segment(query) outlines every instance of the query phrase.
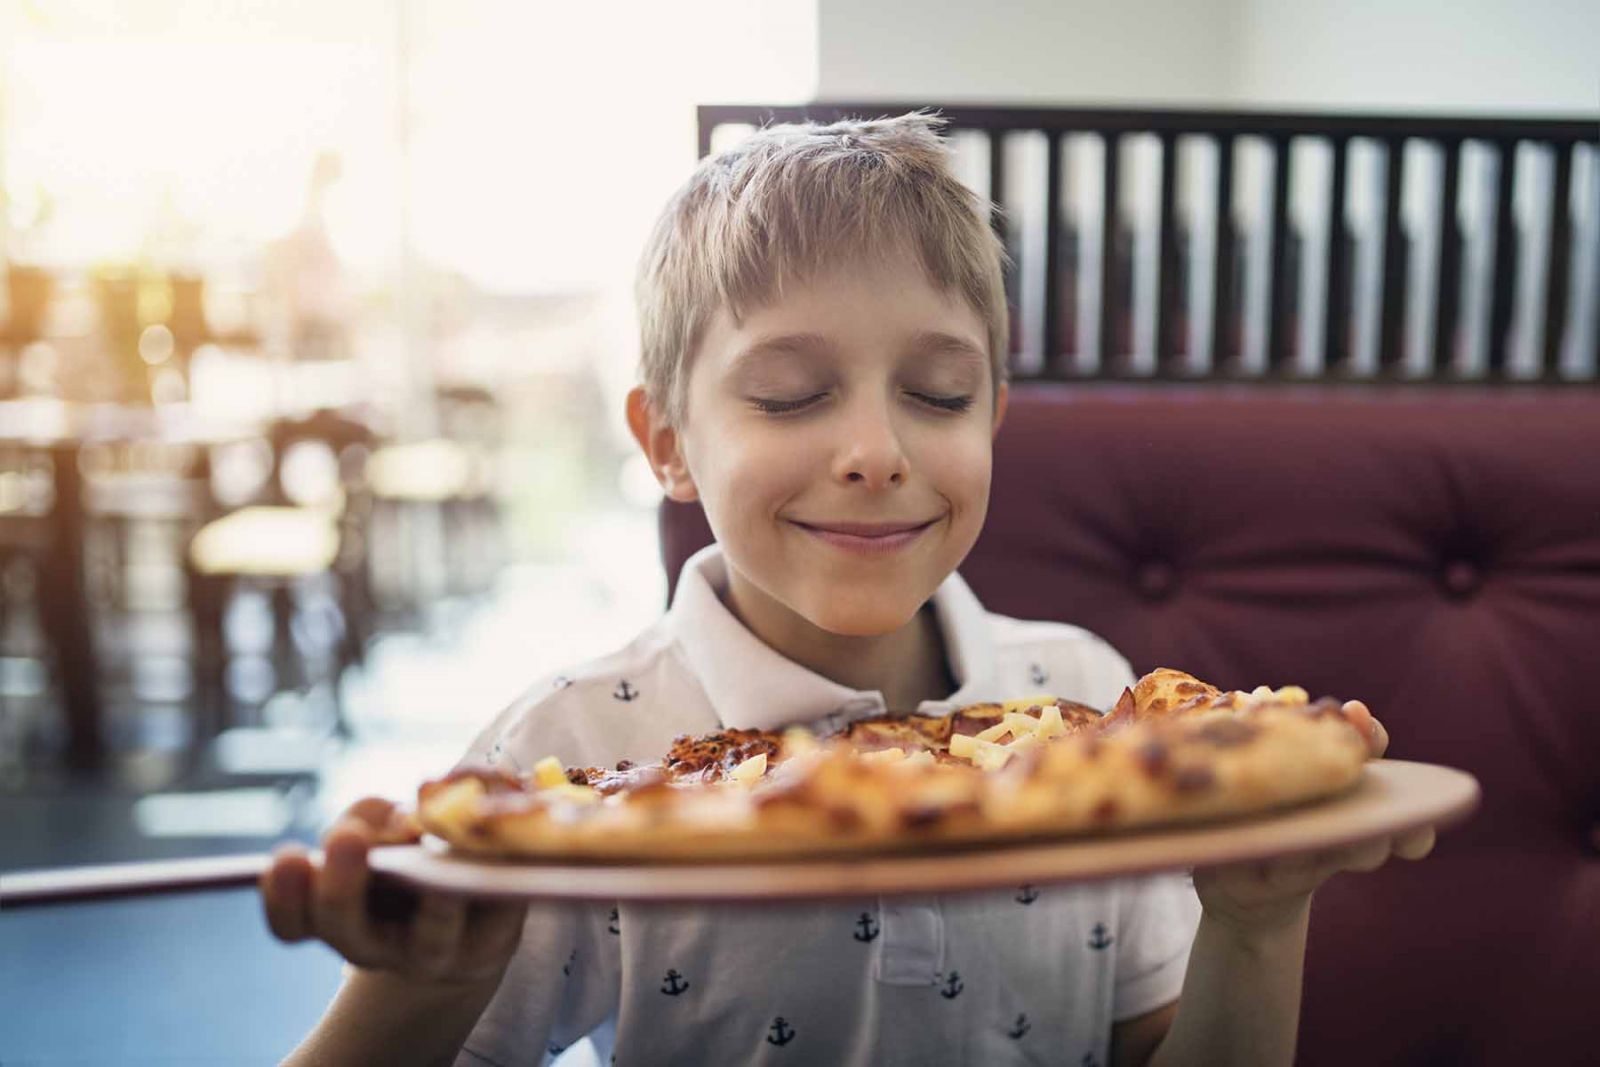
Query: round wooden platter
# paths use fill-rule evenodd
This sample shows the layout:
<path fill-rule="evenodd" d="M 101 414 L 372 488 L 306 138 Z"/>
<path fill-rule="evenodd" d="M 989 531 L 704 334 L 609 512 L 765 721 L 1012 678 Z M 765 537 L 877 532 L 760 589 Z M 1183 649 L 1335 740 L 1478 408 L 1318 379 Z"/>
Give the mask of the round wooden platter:
<path fill-rule="evenodd" d="M 770 901 L 973 891 L 992 888 L 1090 881 L 1297 854 L 1344 846 L 1429 825 L 1439 827 L 1464 819 L 1479 804 L 1479 783 L 1469 774 L 1449 767 L 1410 761 L 1369 761 L 1357 786 L 1335 797 L 1299 807 L 1232 821 L 1098 836 L 1030 840 L 928 852 L 741 862 L 624 864 L 494 860 L 452 854 L 442 842 L 374 849 L 368 857 L 373 869 L 415 887 L 481 897 L 595 901 L 667 902 Z"/>

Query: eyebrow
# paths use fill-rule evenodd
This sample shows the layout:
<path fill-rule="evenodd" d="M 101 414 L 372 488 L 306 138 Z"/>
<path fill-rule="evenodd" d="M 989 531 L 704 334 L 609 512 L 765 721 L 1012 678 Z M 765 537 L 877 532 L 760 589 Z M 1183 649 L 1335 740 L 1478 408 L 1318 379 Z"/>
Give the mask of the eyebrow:
<path fill-rule="evenodd" d="M 813 332 L 804 332 L 760 338 L 753 342 L 735 357 L 734 365 L 739 366 L 755 360 L 775 356 L 800 354 L 812 351 L 828 352 L 836 348 L 826 336 Z M 958 335 L 936 330 L 925 330 L 912 335 L 906 342 L 906 350 L 941 355 L 950 355 L 987 366 L 988 357 L 981 347 Z"/>

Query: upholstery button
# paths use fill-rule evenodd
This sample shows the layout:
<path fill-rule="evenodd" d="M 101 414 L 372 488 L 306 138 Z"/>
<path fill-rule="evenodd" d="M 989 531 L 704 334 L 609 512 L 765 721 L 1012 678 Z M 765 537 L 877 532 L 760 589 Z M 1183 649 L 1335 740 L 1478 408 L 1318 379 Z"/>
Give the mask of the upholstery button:
<path fill-rule="evenodd" d="M 1147 598 L 1155 600 L 1164 598 L 1171 594 L 1176 583 L 1175 569 L 1169 564 L 1162 561 L 1148 561 L 1140 567 L 1136 576 L 1137 587 Z"/>
<path fill-rule="evenodd" d="M 1471 562 L 1460 560 L 1448 563 L 1443 572 L 1443 582 L 1446 589 L 1450 594 L 1458 598 L 1464 598 L 1476 592 L 1481 584 L 1482 576 L 1478 567 Z"/>

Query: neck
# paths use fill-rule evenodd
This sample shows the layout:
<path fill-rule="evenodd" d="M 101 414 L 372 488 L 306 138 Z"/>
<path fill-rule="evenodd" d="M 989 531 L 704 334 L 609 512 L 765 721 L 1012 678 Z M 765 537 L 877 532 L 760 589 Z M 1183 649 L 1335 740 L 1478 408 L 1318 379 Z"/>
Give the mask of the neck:
<path fill-rule="evenodd" d="M 908 623 L 891 633 L 868 637 L 846 636 L 822 630 L 794 612 L 764 604 L 734 581 L 723 596 L 726 606 L 755 636 L 790 660 L 837 683 L 859 690 L 876 690 L 882 693 L 889 712 L 911 712 L 925 700 L 945 700 L 955 688 L 932 603 L 925 604 Z"/>

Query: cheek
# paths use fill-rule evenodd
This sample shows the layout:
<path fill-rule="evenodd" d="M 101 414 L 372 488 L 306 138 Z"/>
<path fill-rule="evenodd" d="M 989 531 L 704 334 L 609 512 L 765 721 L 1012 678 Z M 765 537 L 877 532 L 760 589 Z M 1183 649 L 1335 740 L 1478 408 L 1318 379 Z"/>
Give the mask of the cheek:
<path fill-rule="evenodd" d="M 697 483 L 707 507 L 723 514 L 732 515 L 754 511 L 769 512 L 776 506 L 800 494 L 813 479 L 815 470 L 813 451 L 789 435 L 764 434 L 756 432 L 722 434 L 701 457 L 705 470 L 704 481 Z"/>
<path fill-rule="evenodd" d="M 975 513 L 981 517 L 987 503 L 992 471 L 992 453 L 988 437 L 982 434 L 965 434 L 934 443 L 923 456 L 922 465 L 926 476 L 938 492 L 949 500 L 958 513 Z"/>

